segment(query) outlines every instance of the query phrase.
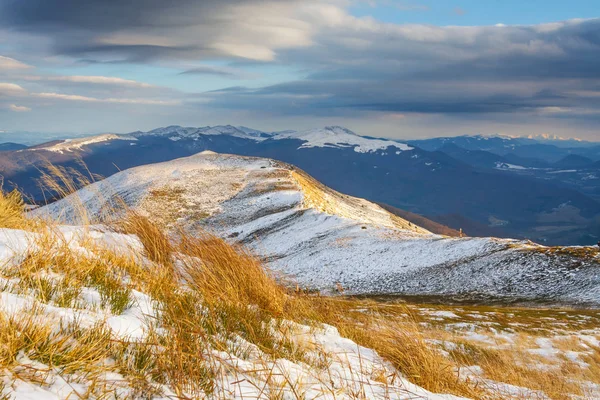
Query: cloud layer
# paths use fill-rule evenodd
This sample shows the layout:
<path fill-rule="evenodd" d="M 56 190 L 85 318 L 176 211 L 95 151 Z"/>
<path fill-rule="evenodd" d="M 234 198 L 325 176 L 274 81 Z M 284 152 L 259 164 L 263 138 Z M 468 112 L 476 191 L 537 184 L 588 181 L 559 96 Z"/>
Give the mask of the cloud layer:
<path fill-rule="evenodd" d="M 156 0 L 136 0 L 125 2 L 113 0 L 40 0 L 20 1 L 0 0 L 0 25 L 19 38 L 44 37 L 44 44 L 39 50 L 44 56 L 99 65 L 143 65 L 149 68 L 172 68 L 181 79 L 218 79 L 232 82 L 220 89 L 202 93 L 192 90 L 175 89 L 113 76 L 31 74 L 27 64 L 7 56 L 0 58 L 0 101 L 16 104 L 8 95 L 26 97 L 33 102 L 24 106 L 34 108 L 39 100 L 114 104 L 181 105 L 182 112 L 230 115 L 234 112 L 264 117 L 315 120 L 326 118 L 371 119 L 374 127 L 389 116 L 388 127 L 398 123 L 398 115 L 403 121 L 448 118 L 459 118 L 465 124 L 475 121 L 495 127 L 500 123 L 522 123 L 526 130 L 533 124 L 546 127 L 556 123 L 586 128 L 600 121 L 600 19 L 574 20 L 527 26 L 444 27 L 414 24 L 404 25 L 385 23 L 369 17 L 355 17 L 349 13 L 350 0 L 285 0 L 281 1 L 239 0 L 204 1 L 178 0 L 167 2 Z M 270 66 L 295 70 L 294 76 L 273 84 L 259 86 L 250 84 L 257 71 Z M 6 86 L 11 82 L 21 88 Z"/>

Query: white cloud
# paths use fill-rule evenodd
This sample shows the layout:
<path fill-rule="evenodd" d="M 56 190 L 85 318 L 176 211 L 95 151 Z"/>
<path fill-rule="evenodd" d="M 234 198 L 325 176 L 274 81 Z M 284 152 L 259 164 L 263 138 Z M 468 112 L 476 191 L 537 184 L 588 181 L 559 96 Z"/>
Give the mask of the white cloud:
<path fill-rule="evenodd" d="M 77 95 L 73 95 L 48 92 L 44 92 L 40 93 L 32 93 L 32 96 L 40 98 L 83 102 L 100 103 L 134 104 L 157 105 L 176 105 L 181 103 L 177 100 L 164 100 L 132 98 L 99 98 Z"/>
<path fill-rule="evenodd" d="M 13 70 L 14 69 L 25 69 L 32 68 L 32 67 L 28 65 L 9 57 L 0 56 L 0 70 L 7 69 Z"/>
<path fill-rule="evenodd" d="M 22 94 L 26 93 L 25 89 L 24 89 L 20 86 L 16 84 L 10 83 L 4 83 L 0 82 L 0 95 L 15 95 Z"/>
<path fill-rule="evenodd" d="M 24 106 L 19 106 L 14 104 L 10 104 L 8 107 L 8 109 L 14 112 L 27 112 L 31 111 L 31 108 Z"/>
<path fill-rule="evenodd" d="M 154 87 L 147 83 L 124 79 L 116 77 L 96 76 L 46 76 L 44 77 L 29 77 L 36 79 L 54 81 L 60 81 L 78 83 L 83 83 L 100 84 L 120 86 L 128 87 L 145 88 L 149 88 Z"/>

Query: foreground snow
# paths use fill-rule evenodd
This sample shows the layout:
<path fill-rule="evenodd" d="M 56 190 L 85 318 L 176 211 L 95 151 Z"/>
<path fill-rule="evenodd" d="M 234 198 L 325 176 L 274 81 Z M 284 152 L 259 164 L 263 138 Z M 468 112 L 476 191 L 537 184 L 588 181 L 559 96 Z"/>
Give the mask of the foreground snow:
<path fill-rule="evenodd" d="M 240 337 L 229 339 L 229 351 L 211 350 L 211 357 L 216 375 L 214 392 L 206 398 L 257 399 L 268 399 L 279 395 L 283 398 L 332 399 L 370 398 L 379 399 L 460 399 L 455 396 L 433 394 L 407 381 L 393 367 L 374 352 L 340 336 L 337 330 L 332 326 L 310 327 L 287 321 L 273 322 L 274 335 L 284 335 L 293 342 L 311 349 L 310 357 L 323 366 L 318 368 L 305 362 L 275 359 L 264 353 L 256 346 Z M 132 304 L 118 316 L 100 304 L 100 296 L 94 288 L 85 287 L 77 302 L 77 308 L 59 307 L 50 302 L 45 304 L 31 294 L 18 290 L 18 279 L 1 278 L 0 313 L 18 318 L 28 314 L 35 307 L 38 322 L 56 327 L 74 324 L 86 329 L 106 324 L 115 340 L 135 343 L 144 341 L 154 321 L 158 321 L 158 312 L 153 300 L 146 294 L 134 291 Z M 19 353 L 16 366 L 9 371 L 0 371 L 0 383 L 4 388 L 3 394 L 15 399 L 66 399 L 87 396 L 99 385 L 104 385 L 117 398 L 138 397 L 128 378 L 114 372 L 107 372 L 93 382 L 89 381 L 84 374 L 67 373 L 29 358 L 27 354 Z M 97 246 L 122 253 L 140 253 L 140 245 L 136 237 L 74 227 L 60 227 L 55 235 L 60 243 L 66 243 L 75 252 L 89 252 L 84 246 L 91 238 Z M 18 230 L 0 229 L 0 265 L 3 269 L 19 265 L 29 251 L 35 251 L 37 234 Z M 156 398 L 186 397 L 181 393 L 176 395 L 168 385 L 162 385 L 150 380 L 149 384 L 160 393 L 149 397 Z M 161 327 L 153 326 L 154 332 L 160 332 Z M 273 393 L 273 387 L 281 392 Z M 198 353 L 199 358 L 207 356 Z M 106 360 L 108 366 L 112 360 Z"/>

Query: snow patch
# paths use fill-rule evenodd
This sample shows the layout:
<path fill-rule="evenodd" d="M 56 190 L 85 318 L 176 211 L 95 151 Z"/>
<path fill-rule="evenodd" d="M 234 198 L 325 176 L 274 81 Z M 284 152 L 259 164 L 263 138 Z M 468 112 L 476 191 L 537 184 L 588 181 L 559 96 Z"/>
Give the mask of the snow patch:
<path fill-rule="evenodd" d="M 300 148 L 326 147 L 331 148 L 354 148 L 355 152 L 363 153 L 374 152 L 378 150 L 385 150 L 389 147 L 396 147 L 396 154 L 400 154 L 401 151 L 409 151 L 415 148 L 404 144 L 389 140 L 368 138 L 360 136 L 345 128 L 337 126 L 332 126 L 319 129 L 313 129 L 305 131 L 295 132 L 297 131 L 278 133 L 272 138 L 277 139 L 296 139 L 304 141 Z"/>

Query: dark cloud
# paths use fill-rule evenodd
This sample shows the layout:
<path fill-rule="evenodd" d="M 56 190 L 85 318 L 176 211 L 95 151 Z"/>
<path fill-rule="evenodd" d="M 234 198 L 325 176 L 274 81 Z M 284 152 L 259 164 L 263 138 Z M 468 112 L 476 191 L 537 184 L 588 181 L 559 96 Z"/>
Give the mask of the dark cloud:
<path fill-rule="evenodd" d="M 202 65 L 184 71 L 178 74 L 181 75 L 200 75 L 217 76 L 232 79 L 251 79 L 256 76 L 239 69 L 228 67 L 219 67 L 206 65 Z"/>
<path fill-rule="evenodd" d="M 26 1 L 0 0 L 0 26 L 22 32 L 42 34 L 53 42 L 53 51 L 59 54 L 75 56 L 93 61 L 112 62 L 120 60 L 135 62 L 165 59 L 197 59 L 220 56 L 267 60 L 272 59 L 275 49 L 304 45 L 309 42 L 310 28 L 302 17 L 307 14 L 306 4 L 319 3 L 314 1 L 290 0 L 221 0 L 215 1 L 177 0 L 30 0 Z M 244 18 L 258 20 L 258 24 L 245 22 Z"/>
<path fill-rule="evenodd" d="M 547 118 L 576 118 L 582 120 L 597 118 L 600 106 L 600 19 L 579 20 L 527 26 L 443 27 L 416 24 L 400 25 L 380 22 L 371 18 L 354 18 L 343 8 L 345 3 L 334 0 L 221 0 L 217 1 L 165 0 L 0 0 L 0 25 L 18 32 L 38 34 L 51 42 L 51 53 L 73 57 L 81 62 L 100 62 L 170 63 L 181 70 L 183 76 L 199 75 L 216 76 L 227 79 L 250 78 L 242 69 L 249 64 L 272 63 L 304 71 L 304 78 L 260 88 L 229 88 L 184 98 L 191 103 L 230 110 L 263 111 L 279 115 L 354 115 L 374 112 L 472 115 L 516 113 L 542 115 Z M 203 58 L 229 66 L 196 65 Z"/>
<path fill-rule="evenodd" d="M 485 113 L 531 113 L 554 117 L 591 118 L 600 111 L 600 19 L 530 26 L 458 27 L 443 28 L 417 25 L 397 26 L 386 24 L 372 24 L 331 28 L 316 38 L 318 45 L 305 49 L 293 49 L 283 52 L 280 58 L 291 64 L 303 64 L 311 71 L 305 79 L 255 90 L 231 91 L 210 95 L 214 105 L 221 107 L 251 109 L 262 107 L 283 113 L 322 115 L 329 113 L 348 114 L 363 110 L 389 112 L 480 114 Z"/>
<path fill-rule="evenodd" d="M 118 0 L 31 0 L 25 1 L 3 0 L 0 4 L 2 22 L 13 27 L 36 31 L 48 31 L 52 32 L 56 29 L 73 29 L 92 32 L 110 32 L 128 26 L 136 28 L 154 28 L 163 26 L 170 27 L 174 24 L 181 25 L 193 25 L 197 23 L 197 18 L 203 15 L 200 11 L 207 12 L 218 3 L 224 4 L 236 2 L 224 0 L 219 2 L 184 0 L 130 0 L 126 1 Z M 199 12 L 191 14 L 179 11 L 190 11 L 190 7 Z M 162 14 L 164 18 L 156 18 Z"/>

